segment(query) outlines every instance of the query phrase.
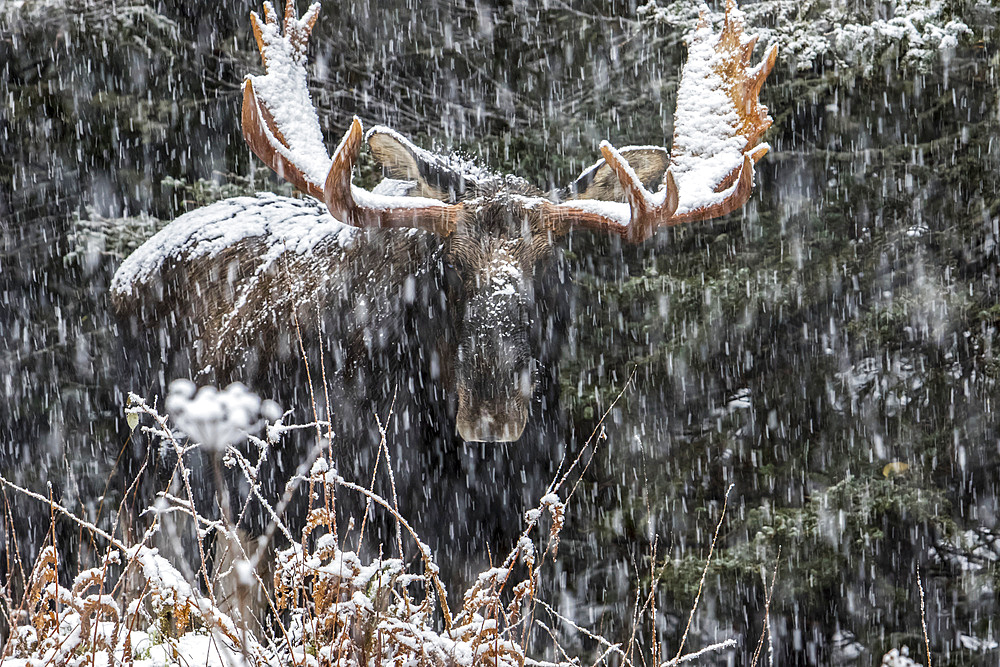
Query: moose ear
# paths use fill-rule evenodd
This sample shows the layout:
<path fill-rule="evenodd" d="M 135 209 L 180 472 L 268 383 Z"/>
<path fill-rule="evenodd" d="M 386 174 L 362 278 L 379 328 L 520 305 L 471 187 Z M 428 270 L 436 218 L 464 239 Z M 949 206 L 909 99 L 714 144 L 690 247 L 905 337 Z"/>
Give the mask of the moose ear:
<path fill-rule="evenodd" d="M 615 171 L 602 159 L 587 169 L 572 183 L 560 193 L 560 199 L 591 199 L 609 201 L 626 201 L 625 196 Z M 658 190 L 669 163 L 669 151 L 660 147 L 626 147 L 619 151 L 622 156 L 634 170 L 642 183 L 648 190 L 654 191 Z"/>
<path fill-rule="evenodd" d="M 412 181 L 416 186 L 408 193 L 412 196 L 427 197 L 451 203 L 457 202 L 472 183 L 467 175 L 454 167 L 449 159 L 419 148 L 395 131 L 383 126 L 375 126 L 367 133 L 367 142 L 372 153 L 381 165 L 389 178 Z"/>

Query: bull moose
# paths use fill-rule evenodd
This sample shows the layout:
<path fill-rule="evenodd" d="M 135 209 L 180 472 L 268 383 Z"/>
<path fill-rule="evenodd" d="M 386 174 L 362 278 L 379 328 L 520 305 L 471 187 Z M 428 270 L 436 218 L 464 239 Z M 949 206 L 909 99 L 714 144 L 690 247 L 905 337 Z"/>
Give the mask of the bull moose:
<path fill-rule="evenodd" d="M 224 374 L 253 355 L 278 354 L 275 332 L 288 332 L 321 311 L 333 312 L 367 339 L 391 324 L 392 303 L 413 301 L 416 286 L 427 273 L 449 270 L 457 276 L 447 293 L 455 336 L 449 348 L 428 356 L 451 367 L 449 394 L 457 395 L 456 430 L 465 441 L 517 441 L 526 425 L 535 377 L 529 339 L 533 276 L 556 252 L 559 239 L 574 228 L 617 234 L 628 243 L 641 243 L 662 227 L 719 217 L 742 207 L 753 191 L 754 164 L 770 149 L 760 138 L 773 121 L 757 98 L 777 55 L 773 46 L 758 65 L 750 66 L 756 37 L 744 35 L 742 13 L 729 0 L 722 30 L 716 33 L 704 16 L 691 40 L 677 95 L 672 148 L 599 146 L 603 157 L 566 188 L 546 193 L 518 177 L 492 173 L 467 161 L 423 150 L 389 128 L 376 126 L 365 133 L 356 117 L 331 158 L 307 86 L 307 42 L 320 10 L 317 2 L 299 19 L 293 0 L 285 5 L 283 33 L 272 3 L 264 2 L 264 18 L 250 14 L 266 74 L 247 76 L 243 85 L 242 134 L 253 153 L 307 197 L 290 198 L 267 194 L 223 200 L 180 217 L 134 252 L 119 269 L 112 284 L 113 300 L 120 311 L 154 314 L 159 321 L 193 327 L 199 365 Z M 363 142 L 383 168 L 387 178 L 370 192 L 352 184 L 353 169 Z"/>

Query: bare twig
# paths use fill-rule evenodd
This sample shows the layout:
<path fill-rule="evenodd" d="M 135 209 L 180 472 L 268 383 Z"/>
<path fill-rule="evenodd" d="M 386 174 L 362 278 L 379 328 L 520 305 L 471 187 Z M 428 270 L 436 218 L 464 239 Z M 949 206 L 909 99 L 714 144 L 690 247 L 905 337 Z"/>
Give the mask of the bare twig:
<path fill-rule="evenodd" d="M 376 419 L 381 436 L 380 448 L 385 457 L 387 474 L 389 478 L 393 505 L 398 513 L 399 507 L 394 475 L 391 458 L 388 450 L 387 437 L 388 421 L 392 418 L 398 387 L 394 391 L 393 397 L 388 417 L 384 426 L 376 414 Z M 403 558 L 402 540 L 401 531 L 397 525 L 397 545 L 399 557 Z"/>
<path fill-rule="evenodd" d="M 766 598 L 765 604 L 764 623 L 759 641 L 752 658 L 751 667 L 755 667 L 762 652 L 765 636 L 769 634 L 770 630 L 769 610 L 773 594 L 774 586 L 776 582 L 778 566 L 780 562 L 781 549 L 779 545 L 771 582 Z M 767 583 L 765 578 L 765 585 Z"/>
<path fill-rule="evenodd" d="M 726 492 L 722 511 L 715 530 L 701 578 L 700 579 L 696 596 L 692 609 L 676 655 L 671 663 L 675 664 L 680 660 L 685 642 L 689 633 L 697 608 L 714 551 L 722 524 L 725 517 L 726 511 L 728 504 L 728 496 L 734 486 L 731 483 Z"/>
<path fill-rule="evenodd" d="M 407 531 L 416 542 L 427 572 L 434 584 L 440 598 L 440 602 L 447 630 L 451 630 L 453 623 L 452 617 L 448 606 L 446 591 L 438 575 L 438 566 L 433 562 L 429 549 L 419 538 L 417 533 L 401 514 L 394 509 L 391 504 L 380 496 L 359 485 L 339 477 L 336 481 L 337 485 L 359 492 L 371 500 L 385 508 Z"/>
<path fill-rule="evenodd" d="M 613 652 L 619 655 L 622 659 L 624 664 L 632 667 L 633 664 L 625 652 L 621 648 L 620 644 L 613 644 L 603 637 L 592 632 L 578 625 L 571 620 L 562 615 L 547 603 L 542 600 L 536 600 L 536 604 L 541 606 L 554 617 L 566 624 L 587 637 L 594 640 L 607 649 L 606 653 Z"/>
<path fill-rule="evenodd" d="M 118 539 L 102 530 L 92 523 L 79 518 L 72 512 L 53 500 L 22 487 L 0 476 L 0 486 L 9 487 L 17 492 L 49 505 L 50 509 L 66 517 L 78 525 L 109 542 L 124 552 L 128 552 L 128 547 Z"/>
<path fill-rule="evenodd" d="M 192 507 L 194 507 L 194 495 L 191 487 L 189 470 L 184 464 L 183 458 L 185 453 L 191 449 L 183 447 L 174 436 L 167 423 L 166 418 L 159 413 L 154 406 L 150 406 L 143 398 L 133 393 L 129 393 L 129 410 L 136 413 L 141 412 L 152 417 L 160 428 L 154 429 L 143 427 L 144 432 L 150 433 L 167 441 L 172 445 L 178 459 L 174 469 L 174 475 L 179 476 L 190 501 Z M 196 540 L 200 561 L 200 573 L 204 580 L 209 599 L 216 605 L 212 581 L 208 575 L 207 560 L 201 538 Z"/>
<path fill-rule="evenodd" d="M 380 435 L 380 440 L 376 460 L 372 470 L 369 488 L 369 492 L 374 492 L 374 487 L 378 469 L 382 458 L 382 452 L 386 449 L 386 462 L 389 469 L 388 476 L 392 479 L 391 463 L 388 455 L 386 442 L 387 436 L 386 426 L 383 425 L 383 422 L 376 413 L 375 417 Z M 365 512 L 362 521 L 356 549 L 359 551 L 364 538 L 365 529 L 372 500 L 369 498 L 366 502 Z M 388 413 L 385 419 L 386 425 L 392 419 L 396 396 L 395 390 Z M 393 494 L 397 512 L 398 512 L 398 503 L 395 502 L 395 486 L 393 481 L 392 486 Z M 402 557 L 402 550 L 400 541 L 400 557 Z"/>
<path fill-rule="evenodd" d="M 721 642 L 707 646 L 695 652 L 683 655 L 675 658 L 663 664 L 661 667 L 669 667 L 696 659 L 708 653 L 723 650 L 728 648 L 735 647 L 738 643 L 734 637 Z"/>
<path fill-rule="evenodd" d="M 927 667 L 932 667 L 931 656 L 929 641 L 929 637 L 927 628 L 925 606 L 925 596 L 920 575 L 919 562 L 916 569 L 917 576 L 917 582 L 920 598 L 920 602 L 921 622 L 927 660 Z"/>

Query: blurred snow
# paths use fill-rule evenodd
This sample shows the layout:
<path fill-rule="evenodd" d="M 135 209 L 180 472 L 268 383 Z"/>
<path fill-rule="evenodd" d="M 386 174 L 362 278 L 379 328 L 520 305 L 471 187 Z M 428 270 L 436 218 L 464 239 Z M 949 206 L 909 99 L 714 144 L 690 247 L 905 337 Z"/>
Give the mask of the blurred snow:
<path fill-rule="evenodd" d="M 220 451 L 243 440 L 249 435 L 260 431 L 264 424 L 264 419 L 278 419 L 281 415 L 280 409 L 271 401 L 263 401 L 240 383 L 234 383 L 221 391 L 211 386 L 203 386 L 199 390 L 191 380 L 179 379 L 171 383 L 165 405 L 177 426 L 192 439 L 209 449 Z"/>

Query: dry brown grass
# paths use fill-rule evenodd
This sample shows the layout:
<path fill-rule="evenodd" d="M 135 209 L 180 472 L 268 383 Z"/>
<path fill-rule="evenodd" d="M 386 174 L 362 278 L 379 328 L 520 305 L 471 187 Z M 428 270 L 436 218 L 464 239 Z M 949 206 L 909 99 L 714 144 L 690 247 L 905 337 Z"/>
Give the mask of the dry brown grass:
<path fill-rule="evenodd" d="M 603 418 L 575 459 L 563 461 L 538 505 L 525 513 L 525 529 L 503 559 L 485 571 L 460 596 L 449 596 L 437 560 L 398 507 L 386 433 L 392 414 L 378 420 L 381 436 L 378 460 L 368 487 L 341 477 L 329 462 L 330 423 L 320 421 L 292 427 L 273 424 L 268 433 L 272 440 L 291 429 L 316 429 L 317 444 L 273 505 L 265 498 L 255 477 L 260 465 L 234 449 L 226 453 L 228 463 L 242 470 L 252 492 L 272 518 L 270 526 L 251 554 L 229 519 L 209 520 L 196 512 L 185 460 L 196 444 L 177 439 L 164 415 L 135 395 L 128 410 L 144 419 L 143 432 L 172 446 L 179 458 L 172 485 L 145 514 L 151 519 L 139 539 L 129 542 L 124 527 L 114 536 L 50 499 L 0 478 L 0 487 L 49 505 L 54 520 L 73 522 L 106 546 L 100 566 L 81 570 L 67 588 L 59 585 L 58 551 L 51 536 L 27 578 L 19 606 L 7 603 L 11 637 L 4 649 L 4 661 L 18 667 L 185 664 L 196 659 L 190 652 L 192 638 L 209 638 L 213 651 L 210 664 L 241 662 L 255 667 L 276 664 L 312 667 L 378 665 L 485 665 L 511 667 L 526 665 L 581 664 L 560 646 L 558 635 L 536 611 L 597 643 L 597 665 L 613 657 L 624 665 L 674 665 L 735 646 L 735 638 L 683 655 L 683 649 L 726 511 L 721 512 L 686 631 L 674 659 L 662 663 L 656 643 L 643 652 L 631 638 L 626 648 L 580 626 L 538 597 L 568 517 L 567 507 L 604 436 Z M 201 549 L 197 581 L 186 581 L 175 564 L 149 546 L 165 520 L 192 521 L 201 531 L 216 530 L 224 548 L 232 550 L 227 572 L 210 574 Z M 338 519 L 337 497 L 345 493 L 358 494 L 369 505 L 387 513 L 399 528 L 394 542 L 368 547 L 379 555 L 365 560 L 358 552 L 366 520 Z M 300 485 L 307 487 L 312 506 L 303 530 L 295 532 L 283 522 L 284 510 Z M 656 622 L 655 581 L 640 609 L 638 604 L 632 623 Z M 550 663 L 530 656 L 542 637 L 551 638 Z M 392 493 L 388 499 L 372 492 L 379 469 L 388 479 Z M 263 459 L 273 441 L 253 438 Z M 257 593 L 264 599 L 263 613 L 247 603 Z M 273 586 L 260 578 L 266 564 L 274 572 Z M 287 544 L 276 551 L 268 545 L 280 533 Z"/>

